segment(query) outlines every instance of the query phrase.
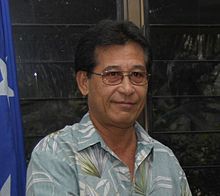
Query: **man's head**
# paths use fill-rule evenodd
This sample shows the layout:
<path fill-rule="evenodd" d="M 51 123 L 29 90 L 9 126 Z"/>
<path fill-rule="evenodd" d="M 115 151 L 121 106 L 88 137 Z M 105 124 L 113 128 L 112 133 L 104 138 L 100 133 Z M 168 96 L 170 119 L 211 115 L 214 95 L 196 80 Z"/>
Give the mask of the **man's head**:
<path fill-rule="evenodd" d="M 96 49 L 100 47 L 114 45 L 124 45 L 129 42 L 135 42 L 141 46 L 144 51 L 146 59 L 146 67 L 148 72 L 150 71 L 151 57 L 151 53 L 149 44 L 147 39 L 143 35 L 140 29 L 131 22 L 129 21 L 120 21 L 104 20 L 99 23 L 93 27 L 92 27 L 85 32 L 79 41 L 76 49 L 75 58 L 75 74 L 80 70 L 88 71 L 88 75 L 93 70 L 97 63 L 96 54 Z"/>
<path fill-rule="evenodd" d="M 94 124 L 105 127 L 112 126 L 124 128 L 127 128 L 132 126 L 142 110 L 145 104 L 148 84 L 148 80 L 147 76 L 150 59 L 150 54 L 147 41 L 146 40 L 139 29 L 131 22 L 124 22 L 102 21 L 101 23 L 86 32 L 80 41 L 76 53 L 76 78 L 79 88 L 83 95 L 88 95 L 88 104 L 90 116 Z"/>

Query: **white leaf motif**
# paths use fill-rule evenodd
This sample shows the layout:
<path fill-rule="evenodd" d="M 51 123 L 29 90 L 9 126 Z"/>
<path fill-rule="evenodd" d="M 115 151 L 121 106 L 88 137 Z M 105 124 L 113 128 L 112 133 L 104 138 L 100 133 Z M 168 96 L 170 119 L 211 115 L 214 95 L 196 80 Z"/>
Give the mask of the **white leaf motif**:
<path fill-rule="evenodd" d="M 107 196 L 109 192 L 110 188 L 110 182 L 108 182 L 105 187 L 104 192 L 104 196 Z"/>
<path fill-rule="evenodd" d="M 108 179 L 103 179 L 105 180 L 102 180 L 97 184 L 96 189 L 97 189 L 106 184 L 107 180 Z"/>

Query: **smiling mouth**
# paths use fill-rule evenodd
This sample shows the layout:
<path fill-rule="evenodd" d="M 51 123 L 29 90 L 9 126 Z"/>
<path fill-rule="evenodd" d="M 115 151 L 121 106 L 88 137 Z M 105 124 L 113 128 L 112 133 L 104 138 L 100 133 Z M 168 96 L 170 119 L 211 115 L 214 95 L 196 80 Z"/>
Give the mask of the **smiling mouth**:
<path fill-rule="evenodd" d="M 136 103 L 130 102 L 117 102 L 115 103 L 121 104 L 130 105 L 134 105 Z"/>
<path fill-rule="evenodd" d="M 134 108 L 132 107 L 136 104 L 133 102 L 125 102 L 121 101 L 123 102 L 113 102 L 119 107 L 125 109 L 129 109 Z"/>

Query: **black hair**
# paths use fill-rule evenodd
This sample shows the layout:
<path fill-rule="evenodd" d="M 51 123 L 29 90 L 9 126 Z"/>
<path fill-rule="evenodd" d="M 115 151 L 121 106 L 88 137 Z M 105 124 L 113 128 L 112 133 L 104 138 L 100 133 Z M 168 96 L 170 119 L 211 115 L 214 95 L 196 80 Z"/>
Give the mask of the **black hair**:
<path fill-rule="evenodd" d="M 146 67 L 148 72 L 150 69 L 149 67 L 151 63 L 151 53 L 150 46 L 148 41 L 139 28 L 130 21 L 120 21 L 106 20 L 102 20 L 97 24 L 86 31 L 79 40 L 76 47 L 75 58 L 75 74 L 80 70 L 87 71 L 88 73 L 92 71 L 96 65 L 96 58 L 95 52 L 98 47 L 114 45 L 123 45 L 129 42 L 135 42 L 140 45 L 143 49 L 146 57 Z"/>

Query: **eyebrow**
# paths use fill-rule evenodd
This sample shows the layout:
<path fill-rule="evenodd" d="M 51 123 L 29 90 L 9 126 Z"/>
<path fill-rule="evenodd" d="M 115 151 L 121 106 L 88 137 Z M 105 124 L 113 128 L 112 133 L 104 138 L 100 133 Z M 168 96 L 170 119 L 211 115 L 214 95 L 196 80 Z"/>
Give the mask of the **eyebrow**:
<path fill-rule="evenodd" d="M 133 68 L 136 69 L 138 68 L 139 69 L 145 70 L 146 72 L 146 66 L 144 65 L 134 65 Z"/>
<path fill-rule="evenodd" d="M 108 66 L 103 70 L 108 71 L 114 69 L 121 69 L 121 66 L 119 65 L 110 65 Z M 133 64 L 132 69 L 140 69 L 144 71 L 146 71 L 146 67 L 143 65 L 134 65 Z"/>

